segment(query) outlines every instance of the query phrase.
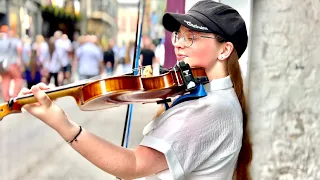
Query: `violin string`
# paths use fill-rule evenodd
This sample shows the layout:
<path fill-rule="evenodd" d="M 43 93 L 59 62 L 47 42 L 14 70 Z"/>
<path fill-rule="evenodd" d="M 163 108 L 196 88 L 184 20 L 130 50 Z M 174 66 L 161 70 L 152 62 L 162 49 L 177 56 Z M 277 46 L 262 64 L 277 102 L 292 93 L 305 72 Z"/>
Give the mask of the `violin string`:
<path fill-rule="evenodd" d="M 137 68 L 133 68 L 132 71 L 132 72 L 136 70 L 138 70 L 138 72 L 141 72 L 142 69 L 143 71 L 145 67 L 149 67 L 147 66 L 141 66 Z M 161 68 L 165 71 L 169 71 L 171 69 L 173 68 L 171 68 L 167 69 L 169 68 Z"/>

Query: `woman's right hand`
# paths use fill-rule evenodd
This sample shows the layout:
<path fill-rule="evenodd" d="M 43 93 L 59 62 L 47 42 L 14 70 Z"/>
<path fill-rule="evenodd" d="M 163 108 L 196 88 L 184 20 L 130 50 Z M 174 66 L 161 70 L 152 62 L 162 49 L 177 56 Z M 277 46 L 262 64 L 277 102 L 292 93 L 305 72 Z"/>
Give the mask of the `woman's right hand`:
<path fill-rule="evenodd" d="M 71 122 L 65 112 L 58 106 L 53 102 L 51 100 L 44 91 L 49 89 L 49 87 L 43 83 L 39 83 L 39 84 L 33 86 L 30 90 L 26 88 L 22 89 L 19 95 L 23 95 L 32 93 L 37 100 L 39 102 L 25 105 L 22 107 L 32 115 L 41 120 L 48 125 L 57 131 L 63 136 L 64 131 L 68 132 L 69 127 L 70 128 L 74 128 L 75 124 Z M 65 138 L 68 139 L 68 137 Z"/>

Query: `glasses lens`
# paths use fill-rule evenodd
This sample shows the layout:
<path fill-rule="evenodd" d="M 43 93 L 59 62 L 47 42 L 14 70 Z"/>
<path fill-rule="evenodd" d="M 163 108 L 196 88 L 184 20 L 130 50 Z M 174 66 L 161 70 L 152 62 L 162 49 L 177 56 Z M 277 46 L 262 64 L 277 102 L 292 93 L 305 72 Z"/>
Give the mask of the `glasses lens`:
<path fill-rule="evenodd" d="M 179 40 L 180 42 L 178 43 L 183 43 L 184 46 L 189 47 L 192 45 L 194 37 L 194 34 L 191 32 L 187 31 L 182 34 L 177 33 L 179 32 L 173 32 L 172 35 L 172 44 L 174 44 L 178 42 Z M 182 37 L 182 42 L 181 40 Z"/>
<path fill-rule="evenodd" d="M 194 36 L 192 32 L 188 31 L 186 31 L 183 36 L 185 40 L 185 44 L 184 45 L 188 47 L 190 47 L 192 45 Z"/>
<path fill-rule="evenodd" d="M 176 43 L 178 38 L 177 39 L 178 33 L 177 32 L 173 32 L 172 34 L 171 41 L 172 39 L 172 44 L 175 44 Z"/>

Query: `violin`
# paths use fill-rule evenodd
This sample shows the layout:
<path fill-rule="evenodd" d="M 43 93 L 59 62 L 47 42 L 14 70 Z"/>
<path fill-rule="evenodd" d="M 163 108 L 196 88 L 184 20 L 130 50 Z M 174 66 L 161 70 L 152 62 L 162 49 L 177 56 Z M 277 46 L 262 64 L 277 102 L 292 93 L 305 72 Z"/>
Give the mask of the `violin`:
<path fill-rule="evenodd" d="M 209 82 L 204 69 L 202 68 L 190 68 L 190 66 L 182 61 L 179 65 L 167 70 L 158 76 L 153 76 L 149 77 L 140 75 L 134 75 L 128 74 L 84 82 L 63 86 L 53 89 L 46 90 L 45 92 L 51 100 L 54 100 L 63 97 L 70 96 L 74 98 L 80 110 L 89 111 L 105 109 L 135 103 L 153 103 L 155 102 L 160 103 L 178 95 L 181 95 L 195 89 L 197 83 L 205 84 Z M 31 94 L 24 95 L 13 98 L 8 102 L 0 105 L 0 121 L 6 116 L 13 113 L 20 113 L 23 106 L 29 104 L 37 102 L 36 98 Z"/>

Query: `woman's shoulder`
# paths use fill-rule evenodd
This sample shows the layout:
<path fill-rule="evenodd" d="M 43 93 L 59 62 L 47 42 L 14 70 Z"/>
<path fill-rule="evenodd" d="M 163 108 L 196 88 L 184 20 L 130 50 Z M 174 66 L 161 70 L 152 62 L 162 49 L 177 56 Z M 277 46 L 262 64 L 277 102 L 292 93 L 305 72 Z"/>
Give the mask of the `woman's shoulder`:
<path fill-rule="evenodd" d="M 183 109 L 195 112 L 206 112 L 208 113 L 216 111 L 237 111 L 241 110 L 241 107 L 237 97 L 232 88 L 229 90 L 210 92 L 204 97 L 192 100 L 186 101 L 177 105 L 175 108 L 179 111 L 183 110 Z"/>
<path fill-rule="evenodd" d="M 209 94 L 205 97 L 201 98 L 184 102 L 172 107 L 168 110 L 163 113 L 152 122 L 158 127 L 166 127 L 170 126 L 179 124 L 176 128 L 186 126 L 194 127 L 193 123 L 198 125 L 196 126 L 205 126 L 215 124 L 230 124 L 235 124 L 239 125 L 242 121 L 242 117 L 241 106 L 240 108 L 231 101 L 226 99 L 223 95 L 215 94 Z"/>

